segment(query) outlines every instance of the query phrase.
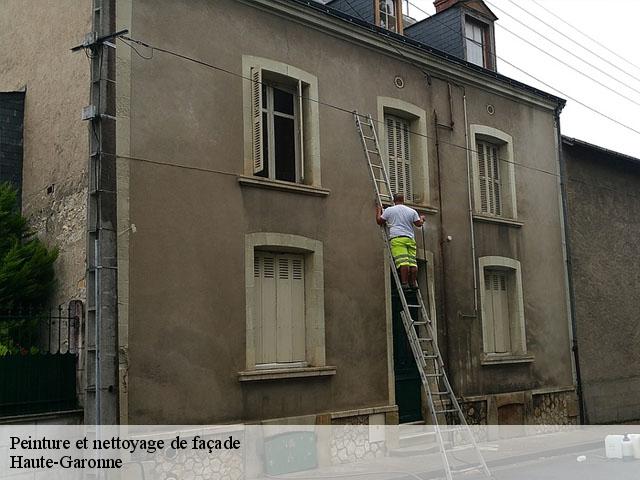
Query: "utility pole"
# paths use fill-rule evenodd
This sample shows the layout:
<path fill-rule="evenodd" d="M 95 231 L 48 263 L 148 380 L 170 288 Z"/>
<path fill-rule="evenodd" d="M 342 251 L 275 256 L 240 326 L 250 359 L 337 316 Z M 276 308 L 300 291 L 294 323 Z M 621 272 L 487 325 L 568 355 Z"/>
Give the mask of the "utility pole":
<path fill-rule="evenodd" d="M 115 0 L 93 0 L 93 31 L 87 35 L 84 44 L 76 47 L 71 51 L 84 50 L 91 59 L 91 74 L 90 105 L 84 109 L 82 118 L 89 121 L 89 145 L 87 223 L 87 305 L 86 328 L 86 389 L 84 412 L 84 424 L 108 425 L 119 424 L 118 383 L 117 257 L 116 163 L 115 108 L 115 38 L 117 34 L 112 34 L 115 27 Z"/>

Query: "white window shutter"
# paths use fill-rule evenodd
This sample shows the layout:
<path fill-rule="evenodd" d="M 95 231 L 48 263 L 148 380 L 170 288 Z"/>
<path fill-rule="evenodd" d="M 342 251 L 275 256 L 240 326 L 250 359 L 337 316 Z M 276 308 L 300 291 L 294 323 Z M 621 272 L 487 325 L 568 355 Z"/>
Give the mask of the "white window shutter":
<path fill-rule="evenodd" d="M 256 252 L 254 259 L 254 276 L 256 284 L 255 291 L 256 293 L 254 306 L 257 326 L 255 334 L 256 340 L 256 363 L 272 363 L 276 361 L 277 332 L 276 327 L 277 312 L 276 305 L 276 274 L 275 269 L 276 259 L 274 255 Z"/>
<path fill-rule="evenodd" d="M 492 175 L 493 197 L 493 208 L 492 213 L 495 213 L 497 215 L 501 215 L 502 210 L 501 205 L 501 192 L 500 167 L 498 155 L 498 150 L 497 146 L 493 145 L 490 147 L 492 163 Z"/>
<path fill-rule="evenodd" d="M 305 360 L 304 335 L 304 286 L 302 257 L 294 255 L 277 255 L 277 362 L 284 363 Z"/>
<path fill-rule="evenodd" d="M 481 212 L 486 213 L 490 213 L 489 202 L 489 185 L 487 168 L 488 168 L 485 148 L 485 144 L 481 143 L 477 143 L 477 153 L 479 169 L 480 194 L 481 206 Z"/>
<path fill-rule="evenodd" d="M 403 151 L 404 175 L 405 197 L 407 201 L 413 201 L 412 173 L 410 146 L 409 123 L 404 121 L 402 125 Z"/>
<path fill-rule="evenodd" d="M 492 271 L 487 269 L 485 272 L 485 282 L 484 315 L 485 315 L 484 322 L 484 327 L 486 331 L 487 347 L 487 353 L 495 353 L 496 349 L 495 343 L 494 322 L 495 315 L 494 310 L 494 304 L 493 275 Z"/>
<path fill-rule="evenodd" d="M 397 162 L 395 154 L 397 148 L 396 141 L 395 120 L 390 117 L 386 117 L 387 139 L 387 147 L 389 182 L 392 190 L 392 194 L 398 193 L 398 173 Z"/>
<path fill-rule="evenodd" d="M 258 67 L 251 67 L 251 98 L 252 120 L 252 145 L 253 167 L 253 173 L 256 174 L 264 171 L 263 150 L 263 137 L 262 114 L 262 70 Z"/>

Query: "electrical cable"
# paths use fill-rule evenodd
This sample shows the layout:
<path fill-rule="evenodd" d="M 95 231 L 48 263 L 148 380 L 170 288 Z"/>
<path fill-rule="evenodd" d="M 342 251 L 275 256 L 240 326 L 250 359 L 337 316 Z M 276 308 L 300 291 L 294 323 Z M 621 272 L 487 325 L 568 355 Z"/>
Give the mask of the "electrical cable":
<path fill-rule="evenodd" d="M 640 94 L 640 90 L 620 80 L 599 67 L 580 56 L 544 35 L 533 28 L 487 0 L 485 0 L 486 3 L 496 10 L 500 12 L 526 28 L 550 43 L 554 45 L 570 55 L 571 55 L 604 75 L 635 92 Z M 498 24 L 502 28 L 503 28 L 513 35 L 517 35 L 502 26 L 503 25 Z M 548 53 L 544 50 L 543 53 Z"/>
<path fill-rule="evenodd" d="M 531 74 L 496 54 L 495 52 L 490 52 L 494 59 L 498 59 L 548 88 L 549 88 L 566 98 L 601 116 L 618 125 L 640 135 L 640 130 L 633 128 L 587 104 L 564 92 Z M 411 5 L 421 12 L 429 17 L 432 17 L 442 25 L 458 34 L 459 32 L 455 31 L 452 27 L 441 21 L 413 3 L 409 0 L 409 4 Z"/>
<path fill-rule="evenodd" d="M 585 50 L 591 53 L 598 58 L 634 79 L 640 81 L 640 78 L 633 75 L 622 69 L 613 63 L 589 49 L 580 43 L 572 39 L 562 32 L 539 18 L 535 15 L 521 6 L 510 0 L 508 0 L 521 10 L 522 10 L 557 32 L 564 37 L 568 39 Z M 640 70 L 640 68 L 634 64 L 620 56 L 594 39 L 570 24 L 534 0 L 533 0 L 537 5 L 552 15 L 590 40 L 632 66 Z"/>
<path fill-rule="evenodd" d="M 142 41 L 129 37 L 125 37 L 125 39 L 148 48 L 198 64 L 248 81 L 254 83 L 265 84 L 227 69 L 162 48 L 154 46 Z M 228 172 L 200 167 L 189 166 L 167 162 L 162 162 L 136 157 L 129 157 L 117 155 L 120 158 L 143 162 L 194 170 L 200 170 L 205 172 L 222 174 L 225 175 L 238 176 L 239 172 Z M 316 99 L 302 96 L 301 98 L 352 116 L 355 114 L 353 110 Z M 520 167 L 559 178 L 560 174 L 499 157 L 500 161 Z M 461 145 L 440 139 L 439 142 L 457 148 L 479 154 L 477 150 Z M 408 133 L 431 140 L 435 140 L 431 136 L 418 132 L 408 130 Z M 597 187 L 608 189 L 620 193 L 616 189 L 591 184 Z M 381 120 L 371 117 L 374 122 L 378 124 L 385 124 Z M 103 152 L 102 155 L 115 155 Z M 636 195 L 624 194 L 636 198 Z M 122 43 L 129 45 L 127 41 Z M 295 92 L 291 94 L 298 96 Z M 363 117 L 367 116 L 358 114 Z"/>

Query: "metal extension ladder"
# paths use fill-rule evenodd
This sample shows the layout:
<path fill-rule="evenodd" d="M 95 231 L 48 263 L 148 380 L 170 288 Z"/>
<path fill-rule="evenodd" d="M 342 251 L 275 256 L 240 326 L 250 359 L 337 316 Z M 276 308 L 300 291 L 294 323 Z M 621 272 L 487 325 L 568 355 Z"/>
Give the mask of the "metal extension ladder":
<path fill-rule="evenodd" d="M 454 475 L 477 471 L 485 478 L 492 478 L 491 474 L 458 402 L 445 372 L 444 365 L 437 343 L 434 329 L 419 288 L 409 300 L 401 286 L 401 282 L 397 271 L 392 265 L 391 269 L 402 307 L 401 318 L 422 382 L 427 398 L 434 430 L 447 480 L 453 480 Z M 392 202 L 393 193 L 384 161 L 380 152 L 380 147 L 372 115 L 363 115 L 354 113 L 357 130 L 360 136 L 376 194 L 377 203 L 382 209 L 384 201 Z M 462 468 L 453 467 L 451 459 L 456 459 L 455 453 L 470 449 L 478 459 L 477 463 L 468 463 Z M 391 258 L 391 247 L 387 229 L 382 225 L 381 232 L 385 246 Z M 442 428 L 441 422 L 448 427 Z"/>

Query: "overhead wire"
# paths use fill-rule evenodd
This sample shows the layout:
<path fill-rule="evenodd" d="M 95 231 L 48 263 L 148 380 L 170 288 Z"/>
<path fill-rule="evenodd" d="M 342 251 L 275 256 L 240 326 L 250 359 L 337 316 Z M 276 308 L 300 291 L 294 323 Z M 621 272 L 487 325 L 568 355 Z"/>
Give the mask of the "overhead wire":
<path fill-rule="evenodd" d="M 265 85 L 265 83 L 257 81 L 251 78 L 224 68 L 188 56 L 146 43 L 140 40 L 125 36 L 123 43 L 128 46 L 130 42 L 179 58 L 190 61 L 205 67 L 240 78 L 249 82 Z M 220 170 L 152 160 L 139 157 L 134 157 L 122 155 L 110 154 L 103 152 L 103 155 L 110 155 L 129 160 L 190 170 L 200 171 L 237 177 L 239 172 L 231 172 Z M 518 167 L 545 174 L 553 177 L 560 178 L 559 174 L 554 172 L 524 164 L 511 160 L 499 157 L 498 160 Z M 353 116 L 355 111 L 351 109 L 309 97 L 301 96 L 302 99 Z M 439 143 L 478 154 L 477 150 L 458 144 L 439 139 Z M 598 188 L 602 188 L 619 193 L 621 192 L 614 188 L 582 181 L 575 179 L 577 182 L 591 185 Z M 435 141 L 435 138 L 429 135 L 413 131 L 408 129 L 409 134 Z M 371 116 L 372 121 L 380 125 L 385 122 Z M 625 194 L 625 196 L 640 198 L 638 195 Z M 147 59 L 147 57 L 139 54 L 141 58 Z M 567 180 L 574 180 L 570 176 Z M 362 118 L 367 116 L 359 114 Z M 292 93 L 297 97 L 297 93 Z"/>
<path fill-rule="evenodd" d="M 511 67 L 559 94 L 604 118 L 637 134 L 640 135 L 640 130 L 634 128 L 618 120 L 583 102 L 561 90 L 553 86 L 505 59 L 492 51 L 491 54 L 494 59 L 498 59 Z M 411 5 L 421 12 L 429 17 L 434 17 L 435 21 L 457 33 L 452 27 L 441 21 L 418 6 L 413 3 L 409 0 L 409 4 Z"/>
<path fill-rule="evenodd" d="M 619 79 L 592 63 L 539 32 L 530 26 L 489 1 L 489 0 L 484 1 L 492 7 L 492 8 L 500 12 L 526 28 L 553 45 L 572 56 L 618 83 L 639 94 L 640 94 L 640 90 Z M 503 28 L 513 35 L 518 35 L 499 24 L 497 25 Z M 542 52 L 548 54 L 546 51 Z"/>
<path fill-rule="evenodd" d="M 640 78 L 629 73 L 615 64 L 573 39 L 535 15 L 520 5 L 510 0 L 508 0 L 521 10 L 524 11 L 561 35 L 608 64 L 638 81 L 640 81 Z M 565 24 L 601 47 L 630 65 L 640 70 L 640 68 L 628 60 L 622 57 L 590 36 L 576 28 L 566 21 L 534 0 L 533 1 L 534 3 Z"/>

